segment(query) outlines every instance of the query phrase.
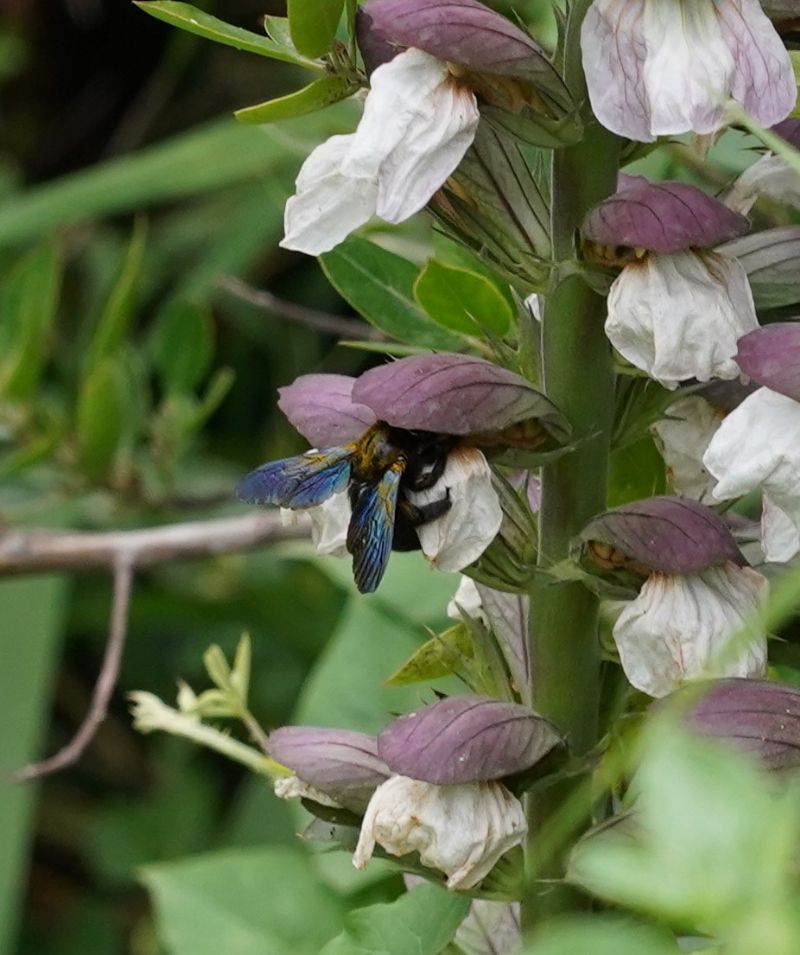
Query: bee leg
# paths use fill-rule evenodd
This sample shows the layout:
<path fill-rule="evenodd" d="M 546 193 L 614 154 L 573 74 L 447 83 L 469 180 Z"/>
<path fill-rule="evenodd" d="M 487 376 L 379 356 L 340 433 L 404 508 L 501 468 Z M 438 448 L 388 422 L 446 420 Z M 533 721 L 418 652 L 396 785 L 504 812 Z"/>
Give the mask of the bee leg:
<path fill-rule="evenodd" d="M 448 487 L 443 497 L 423 505 L 416 505 L 403 496 L 399 503 L 399 508 L 414 528 L 430 522 L 444 515 L 451 508 L 450 491 Z"/>
<path fill-rule="evenodd" d="M 425 505 L 415 505 L 402 494 L 398 500 L 397 517 L 395 522 L 392 549 L 396 551 L 414 551 L 420 548 L 419 540 L 415 528 L 438 518 L 448 511 L 451 505 L 449 489 L 447 489 L 445 496 Z"/>

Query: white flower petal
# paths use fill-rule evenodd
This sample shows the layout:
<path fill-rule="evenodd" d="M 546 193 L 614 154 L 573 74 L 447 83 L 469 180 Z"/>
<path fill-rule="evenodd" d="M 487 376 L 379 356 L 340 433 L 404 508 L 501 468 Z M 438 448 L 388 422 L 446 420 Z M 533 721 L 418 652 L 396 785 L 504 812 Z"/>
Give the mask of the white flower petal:
<path fill-rule="evenodd" d="M 739 262 L 714 253 L 685 251 L 667 255 L 651 255 L 624 268 L 613 284 L 609 294 L 606 332 L 612 344 L 626 359 L 668 388 L 674 388 L 681 381 L 694 377 L 702 382 L 713 378 L 734 379 L 740 371 L 734 359 L 738 339 L 758 326 L 751 292 L 744 269 Z"/>
<path fill-rule="evenodd" d="M 461 620 L 465 616 L 478 621 L 488 627 L 488 620 L 482 606 L 481 596 L 473 578 L 462 575 L 456 592 L 453 598 L 447 605 L 447 617 L 456 620 Z"/>
<path fill-rule="evenodd" d="M 371 173 L 365 171 L 360 175 L 344 174 L 341 164 L 353 145 L 356 134 L 346 136 L 334 136 L 314 149 L 303 164 L 296 180 L 296 194 L 287 201 L 284 212 L 284 239 L 279 243 L 282 247 L 315 255 L 329 251 L 341 242 L 351 232 L 368 221 L 375 214 L 378 190 L 377 168 Z"/>
<path fill-rule="evenodd" d="M 730 562 L 696 574 L 678 575 L 653 574 L 646 581 L 637 598 L 627 605 L 614 624 L 613 633 L 625 674 L 633 686 L 654 697 L 664 697 L 685 681 L 700 678 L 729 676 L 754 677 L 763 675 L 766 667 L 766 636 L 761 634 L 744 644 L 732 646 L 728 640 L 738 633 L 747 618 L 768 595 L 767 580 L 749 567 L 741 568 Z"/>
<path fill-rule="evenodd" d="M 705 501 L 716 483 L 703 464 L 703 456 L 726 414 L 698 395 L 693 395 L 675 402 L 666 409 L 666 417 L 652 425 L 651 429 L 656 443 L 666 465 L 669 483 L 674 493 L 699 501 Z"/>
<path fill-rule="evenodd" d="M 761 7 L 759 0 L 727 0 L 715 4 L 722 33 L 734 60 L 730 89 L 731 96 L 738 102 L 763 126 L 770 127 L 787 117 L 794 107 L 797 96 L 796 82 L 789 54 L 782 40 Z"/>
<path fill-rule="evenodd" d="M 767 154 L 754 163 L 738 178 L 725 198 L 725 204 L 733 210 L 746 215 L 759 197 L 763 196 L 776 202 L 796 208 L 800 208 L 800 175 L 780 157 L 772 154 Z"/>
<path fill-rule="evenodd" d="M 350 504 L 348 491 L 344 490 L 330 497 L 321 505 L 307 510 L 312 526 L 312 541 L 318 553 L 342 557 L 347 556 L 346 541 L 348 528 L 352 512 Z"/>
<path fill-rule="evenodd" d="M 528 830 L 521 803 L 500 782 L 482 782 L 440 786 L 396 775 L 379 786 L 372 797 L 363 819 L 359 841 L 352 860 L 357 868 L 365 868 L 377 843 L 389 854 L 399 856 L 418 851 L 422 864 L 442 871 L 448 875 L 447 887 L 451 889 L 469 889 L 485 877 L 504 853 L 521 842 Z"/>
<path fill-rule="evenodd" d="M 362 119 L 356 132 L 356 137 L 341 169 L 348 175 L 372 175 L 376 156 L 380 156 L 378 179 L 377 214 L 385 220 L 394 223 L 402 221 L 421 209 L 456 168 L 473 141 L 480 116 L 475 97 L 471 90 L 456 83 L 445 63 L 418 49 L 408 49 L 374 71 Z"/>
<path fill-rule="evenodd" d="M 440 499 L 449 491 L 451 507 L 444 515 L 417 528 L 420 545 L 426 557 L 442 571 L 459 571 L 479 558 L 499 531 L 502 521 L 502 511 L 497 494 L 492 485 L 492 472 L 482 452 L 474 448 L 457 448 L 449 454 L 444 472 L 433 488 L 407 493 L 412 504 L 423 505 Z"/>
<path fill-rule="evenodd" d="M 517 955 L 522 949 L 522 938 L 520 912 L 520 902 L 502 902 L 476 898 L 471 905 L 470 911 L 457 931 L 454 940 L 460 951 L 467 955 Z"/>
<path fill-rule="evenodd" d="M 764 493 L 764 510 L 762 516 L 762 542 L 766 560 L 778 562 L 789 560 L 800 548 L 800 402 L 762 387 L 751 395 L 727 416 L 711 442 L 703 460 L 706 467 L 718 480 L 712 496 L 718 501 L 738 497 L 760 487 Z"/>
<path fill-rule="evenodd" d="M 788 54 L 778 34 L 756 0 L 595 0 L 585 18 L 582 30 L 583 63 L 593 110 L 604 126 L 621 135 L 641 141 L 651 141 L 657 136 L 693 131 L 704 135 L 715 131 L 723 125 L 725 104 L 730 96 L 767 127 L 788 116 L 797 95 Z"/>
<path fill-rule="evenodd" d="M 341 805 L 326 794 L 305 782 L 293 774 L 288 776 L 276 778 L 273 783 L 274 794 L 279 798 L 286 800 L 306 798 L 324 806 L 342 809 Z"/>

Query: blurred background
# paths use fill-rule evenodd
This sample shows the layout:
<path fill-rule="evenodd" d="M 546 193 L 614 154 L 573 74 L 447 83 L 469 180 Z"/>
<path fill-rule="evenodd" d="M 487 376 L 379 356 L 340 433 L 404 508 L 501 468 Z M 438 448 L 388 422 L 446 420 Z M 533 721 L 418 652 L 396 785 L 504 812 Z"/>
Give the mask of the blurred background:
<path fill-rule="evenodd" d="M 243 513 L 230 494 L 239 476 L 259 463 L 305 448 L 274 406 L 277 387 L 308 371 L 358 372 L 382 357 L 374 351 L 337 345 L 338 337 L 313 328 L 285 303 L 304 306 L 316 315 L 354 317 L 311 258 L 279 250 L 283 206 L 301 161 L 319 139 L 352 129 L 358 112 L 353 102 L 269 128 L 242 126 L 230 117 L 232 110 L 280 95 L 308 81 L 302 70 L 198 39 L 152 19 L 126 0 L 0 0 L 0 522 L 4 527 L 129 528 Z M 423 699 L 424 689 L 387 687 L 384 681 L 442 619 L 456 581 L 429 571 L 415 555 L 396 555 L 379 596 L 355 599 L 346 563 L 316 560 L 302 544 L 286 544 L 244 555 L 168 564 L 137 574 L 122 674 L 109 717 L 79 763 L 34 785 L 11 786 L 7 773 L 65 744 L 87 710 L 107 636 L 112 583 L 102 572 L 1 579 L 0 600 L 0 955 L 97 955 L 218 952 L 220 937 L 239 939 L 231 953 L 313 953 L 337 930 L 346 909 L 399 892 L 399 878 L 378 864 L 358 875 L 344 856 L 311 856 L 294 834 L 303 825 L 293 810 L 272 797 L 265 782 L 179 739 L 140 736 L 131 728 L 125 693 L 142 688 L 173 702 L 178 676 L 200 691 L 208 685 L 200 657 L 213 642 L 230 654 L 244 630 L 253 640 L 252 709 L 264 728 L 299 721 L 371 730 Z M 617 463 L 625 499 L 655 492 L 661 465 L 649 443 Z M 230 0 L 203 8 L 257 33 L 264 14 L 285 15 L 281 2 Z M 381 239 L 421 262 L 430 248 L 430 226 L 419 220 Z M 533 1 L 512 6 L 552 41 L 551 4 Z M 273 295 L 271 308 L 261 306 L 230 276 Z M 197 924 L 208 898 L 218 906 Z"/>

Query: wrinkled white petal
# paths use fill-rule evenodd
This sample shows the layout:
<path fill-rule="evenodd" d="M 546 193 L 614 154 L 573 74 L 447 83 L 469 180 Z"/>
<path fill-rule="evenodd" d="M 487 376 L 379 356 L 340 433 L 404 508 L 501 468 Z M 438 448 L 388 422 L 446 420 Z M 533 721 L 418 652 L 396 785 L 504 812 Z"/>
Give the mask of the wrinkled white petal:
<path fill-rule="evenodd" d="M 456 620 L 461 620 L 464 615 L 480 622 L 488 627 L 488 620 L 482 606 L 481 596 L 473 579 L 462 575 L 459 585 L 453 598 L 447 605 L 447 617 Z"/>
<path fill-rule="evenodd" d="M 713 378 L 734 379 L 740 374 L 735 360 L 738 339 L 758 326 L 752 295 L 744 269 L 738 261 L 714 253 L 685 251 L 669 255 L 651 254 L 641 261 L 626 266 L 614 282 L 609 294 L 606 332 L 613 346 L 631 363 L 668 388 L 675 388 L 679 382 L 694 377 L 703 382 Z"/>
<path fill-rule="evenodd" d="M 353 145 L 342 165 L 343 173 L 360 176 L 370 172 L 376 155 L 381 157 L 378 175 L 377 215 L 389 222 L 400 222 L 421 209 L 457 167 L 473 140 L 480 119 L 475 97 L 471 90 L 456 84 L 445 63 L 418 49 L 409 49 L 376 69 L 372 74 L 369 93 Z"/>
<path fill-rule="evenodd" d="M 451 507 L 444 515 L 417 528 L 421 548 L 426 557 L 440 570 L 452 572 L 460 570 L 477 560 L 495 537 L 502 523 L 502 511 L 498 497 L 492 485 L 492 472 L 482 452 L 474 448 L 457 448 L 449 454 L 444 472 L 434 486 L 426 490 L 407 493 L 411 502 L 419 506 L 440 500 L 448 491 Z"/>
<path fill-rule="evenodd" d="M 348 526 L 351 518 L 351 510 L 348 491 L 346 490 L 333 495 L 320 505 L 306 510 L 312 522 L 312 541 L 318 553 L 342 557 L 347 556 L 346 542 Z"/>
<path fill-rule="evenodd" d="M 680 496 L 703 502 L 708 498 L 716 482 L 706 469 L 702 460 L 711 440 L 725 416 L 725 412 L 715 407 L 700 396 L 694 395 L 679 400 L 666 409 L 666 417 L 652 425 L 651 429 L 657 446 L 665 462 L 668 480 L 672 490 Z"/>
<path fill-rule="evenodd" d="M 693 131 L 702 134 L 712 133 L 723 125 L 726 100 L 733 98 L 763 125 L 770 126 L 789 115 L 797 95 L 790 60 L 781 40 L 757 0 L 595 0 L 584 19 L 581 40 L 584 69 L 593 110 L 602 124 L 618 134 L 640 141 L 650 141 L 659 136 Z"/>
<path fill-rule="evenodd" d="M 664 697 L 687 680 L 712 677 L 756 677 L 764 674 L 766 666 L 766 636 L 761 634 L 735 644 L 729 639 L 738 634 L 747 619 L 768 596 L 768 584 L 765 578 L 749 567 L 741 568 L 730 562 L 694 574 L 678 575 L 653 574 L 646 581 L 637 597 L 625 607 L 614 625 L 613 634 L 625 674 L 632 685 L 653 697 Z"/>
<path fill-rule="evenodd" d="M 719 501 L 738 497 L 760 487 L 764 493 L 764 510 L 762 516 L 762 542 L 766 560 L 778 562 L 789 560 L 800 547 L 800 524 L 800 403 L 766 388 L 761 388 L 747 398 L 725 418 L 704 456 L 704 465 L 718 480 L 712 496 Z"/>
<path fill-rule="evenodd" d="M 378 192 L 377 167 L 370 172 L 366 169 L 359 175 L 342 173 L 342 164 L 358 133 L 345 136 L 334 136 L 314 149 L 302 166 L 296 181 L 296 193 L 287 201 L 284 212 L 284 239 L 279 243 L 282 247 L 315 255 L 329 251 L 341 242 L 348 234 L 368 221 L 375 214 Z"/>
<path fill-rule="evenodd" d="M 316 148 L 305 161 L 296 180 L 296 194 L 288 200 L 285 210 L 285 235 L 281 246 L 316 255 L 332 249 L 350 233 L 376 215 L 390 222 L 401 222 L 421 209 L 454 171 L 474 139 L 480 114 L 472 91 L 456 83 L 445 63 L 418 49 L 408 49 L 374 71 L 361 120 L 354 134 L 333 137 Z"/>
<path fill-rule="evenodd" d="M 737 212 L 746 215 L 759 197 L 765 197 L 778 203 L 800 209 L 800 175 L 780 157 L 772 154 L 767 154 L 750 166 L 736 181 L 725 199 L 725 205 Z"/>
<path fill-rule="evenodd" d="M 520 914 L 520 902 L 502 902 L 475 898 L 471 905 L 469 913 L 457 930 L 454 941 L 463 955 L 518 955 L 522 947 L 522 938 Z"/>
<path fill-rule="evenodd" d="M 342 808 L 340 804 L 324 793 L 300 779 L 295 775 L 276 778 L 273 783 L 273 789 L 276 796 L 285 800 L 307 798 L 321 805 L 333 808 Z"/>
<path fill-rule="evenodd" d="M 469 889 L 485 877 L 504 853 L 521 842 L 528 830 L 521 803 L 500 782 L 484 782 L 439 786 L 401 776 L 394 776 L 379 786 L 373 795 L 365 813 L 353 861 L 356 868 L 365 868 L 377 843 L 389 854 L 399 856 L 418 851 L 423 865 L 442 871 L 448 876 L 447 887 L 451 889 Z"/>

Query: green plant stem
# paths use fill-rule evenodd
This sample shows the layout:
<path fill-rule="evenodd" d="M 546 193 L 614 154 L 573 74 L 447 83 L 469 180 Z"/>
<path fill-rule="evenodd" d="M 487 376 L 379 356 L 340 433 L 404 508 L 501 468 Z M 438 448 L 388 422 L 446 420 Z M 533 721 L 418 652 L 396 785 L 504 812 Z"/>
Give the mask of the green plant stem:
<path fill-rule="evenodd" d="M 542 498 L 539 529 L 540 563 L 546 567 L 567 558 L 571 541 L 587 520 L 606 506 L 608 461 L 614 404 L 614 379 L 610 348 L 604 332 L 605 300 L 590 289 L 581 276 L 572 273 L 561 281 L 546 302 L 542 333 L 543 378 L 546 392 L 570 420 L 579 443 L 577 451 L 542 468 Z M 534 709 L 558 725 L 575 754 L 585 754 L 597 741 L 599 689 L 598 599 L 579 583 L 552 583 L 542 576 L 532 587 L 530 647 L 533 672 Z M 614 191 L 618 169 L 619 141 L 591 120 L 581 144 L 554 152 L 552 183 L 552 230 L 556 262 L 567 262 L 575 257 L 574 238 L 587 209 Z M 580 907 L 580 898 L 557 881 L 563 874 L 563 851 L 548 851 L 546 859 L 537 849 L 537 834 L 547 830 L 549 820 L 566 800 L 573 802 L 580 779 L 555 785 L 529 801 L 528 893 L 523 906 L 523 923 L 528 926 L 551 914 Z M 589 817 L 588 787 L 582 786 L 585 804 L 575 810 Z"/>

